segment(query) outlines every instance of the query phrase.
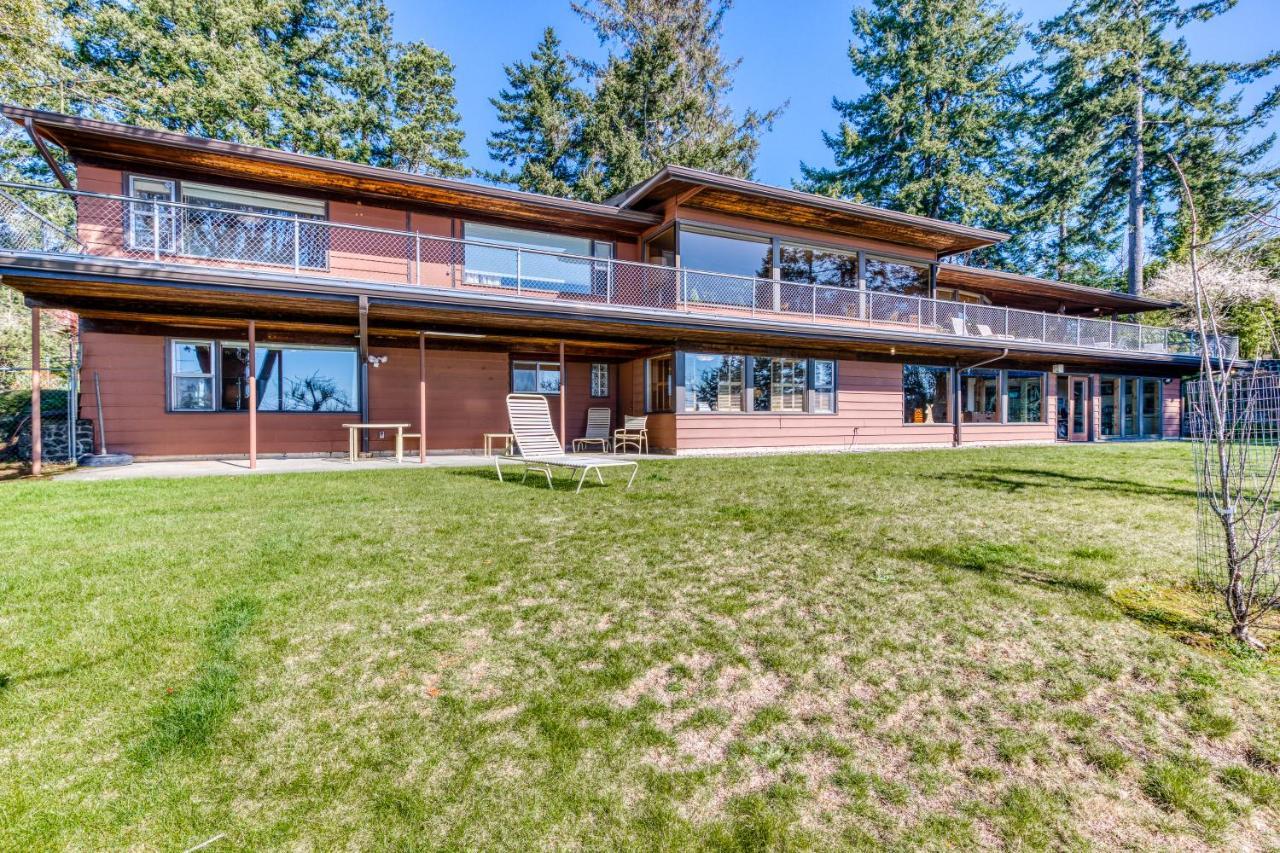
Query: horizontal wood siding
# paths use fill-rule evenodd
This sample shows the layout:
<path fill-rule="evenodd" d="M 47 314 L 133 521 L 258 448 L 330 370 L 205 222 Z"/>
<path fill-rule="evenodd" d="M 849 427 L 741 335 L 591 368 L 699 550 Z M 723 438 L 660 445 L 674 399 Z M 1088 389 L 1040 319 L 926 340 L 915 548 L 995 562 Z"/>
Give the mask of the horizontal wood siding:
<path fill-rule="evenodd" d="M 838 363 L 838 412 L 833 415 L 801 414 L 676 414 L 677 450 L 768 448 L 775 449 L 927 444 L 949 444 L 954 440 L 952 424 L 926 425 L 903 424 L 902 364 L 845 360 Z M 1052 440 L 1054 427 L 1051 421 L 1039 424 L 963 424 L 962 433 L 964 444 Z M 1051 413 L 1054 403 L 1052 396 L 1046 399 L 1046 407 Z"/>

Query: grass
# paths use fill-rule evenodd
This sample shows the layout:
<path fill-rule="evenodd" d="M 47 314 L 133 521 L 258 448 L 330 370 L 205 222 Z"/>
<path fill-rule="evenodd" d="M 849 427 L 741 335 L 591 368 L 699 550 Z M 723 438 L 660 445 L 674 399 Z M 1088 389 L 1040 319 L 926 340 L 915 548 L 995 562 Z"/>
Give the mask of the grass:
<path fill-rule="evenodd" d="M 1239 653 L 1214 632 L 1211 603 L 1192 587 L 1194 489 L 1184 444 L 999 449 L 645 463 L 635 489 L 586 487 L 581 495 L 496 481 L 487 470 L 385 470 L 303 475 L 84 483 L 13 481 L 0 487 L 0 849 L 185 848 L 223 833 L 210 850 L 303 847 L 522 849 L 556 847 L 671 849 L 1204 847 L 1274 848 L 1280 844 L 1280 657 Z"/>

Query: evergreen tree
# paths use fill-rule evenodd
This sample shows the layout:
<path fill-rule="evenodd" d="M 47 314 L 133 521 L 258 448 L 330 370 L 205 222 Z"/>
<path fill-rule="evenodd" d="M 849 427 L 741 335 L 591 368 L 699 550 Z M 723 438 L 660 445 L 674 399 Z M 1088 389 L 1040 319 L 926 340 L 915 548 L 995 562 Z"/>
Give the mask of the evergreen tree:
<path fill-rule="evenodd" d="M 1186 8 L 1177 0 L 1076 0 L 1066 13 L 1043 24 L 1034 41 L 1048 69 L 1047 137 L 1060 142 L 1049 149 L 1040 178 L 1046 211 L 1056 202 L 1074 222 L 1062 231 L 1059 241 L 1064 266 L 1071 266 L 1073 255 L 1095 255 L 1119 244 L 1121 210 L 1127 213 L 1127 281 L 1130 292 L 1141 293 L 1147 256 L 1147 229 L 1155 233 L 1157 251 L 1167 251 L 1185 239 L 1178 212 L 1182 206 L 1178 183 L 1167 158 L 1173 154 L 1185 167 L 1198 208 L 1211 216 L 1210 231 L 1253 209 L 1256 190 L 1275 179 L 1276 171 L 1255 168 L 1272 144 L 1271 137 L 1249 144 L 1245 138 L 1271 115 L 1280 99 L 1274 90 L 1254 110 L 1240 111 L 1240 94 L 1229 90 L 1232 84 L 1251 83 L 1280 64 L 1280 52 L 1250 63 L 1201 63 L 1193 61 L 1184 40 L 1171 38 L 1170 31 L 1193 21 L 1210 19 L 1232 7 L 1235 0 L 1212 0 Z"/>
<path fill-rule="evenodd" d="M 848 51 L 854 74 L 866 82 L 868 93 L 853 100 L 832 99 L 841 121 L 837 132 L 823 134 L 836 162 L 832 169 L 802 164 L 803 189 L 880 205 L 911 213 L 988 227 L 1009 228 L 1015 224 L 1017 181 L 1014 167 L 1020 160 L 1021 120 L 1029 97 L 1024 65 L 1013 60 L 1023 31 L 1013 15 L 990 0 L 875 0 L 869 8 L 857 8 L 852 17 L 854 38 Z"/>
<path fill-rule="evenodd" d="M 462 146 L 464 133 L 459 126 L 460 118 L 456 107 L 454 65 L 445 53 L 420 42 L 400 46 L 395 56 L 392 79 L 394 93 L 389 161 L 385 164 L 408 172 L 449 177 L 466 177 L 471 170 L 463 164 L 467 154 Z"/>
<path fill-rule="evenodd" d="M 381 0 L 200 0 L 177 4 L 164 0 L 73 0 L 68 16 L 76 63 L 113 83 L 98 114 L 130 123 L 433 174 L 466 175 L 454 89 L 453 68 L 446 55 L 421 43 L 397 44 L 393 39 L 390 14 Z"/>
<path fill-rule="evenodd" d="M 581 159 L 582 125 L 588 102 L 586 95 L 577 87 L 577 75 L 561 52 L 561 43 L 553 28 L 547 27 L 529 62 L 518 62 L 504 67 L 509 85 L 491 100 L 504 127 L 491 133 L 488 145 L 490 157 L 509 168 L 485 174 L 489 180 L 516 186 L 522 190 L 557 196 L 569 196 L 576 181 Z"/>
<path fill-rule="evenodd" d="M 763 113 L 750 109 L 738 117 L 725 101 L 738 61 L 726 61 L 719 51 L 725 13 L 730 9 L 730 0 L 585 0 L 572 8 L 595 29 L 602 44 L 609 46 L 609 60 L 600 64 L 582 63 L 595 82 L 594 96 L 584 124 L 582 148 L 584 164 L 574 194 L 597 201 L 643 180 L 667 164 L 678 164 L 744 177 L 751 175 L 760 137 L 781 111 L 781 107 Z"/>

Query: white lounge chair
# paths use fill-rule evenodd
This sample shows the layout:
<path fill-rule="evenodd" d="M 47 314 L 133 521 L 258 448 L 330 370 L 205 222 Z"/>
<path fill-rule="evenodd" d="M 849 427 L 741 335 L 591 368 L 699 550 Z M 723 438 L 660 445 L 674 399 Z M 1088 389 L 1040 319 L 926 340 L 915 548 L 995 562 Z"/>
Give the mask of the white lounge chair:
<path fill-rule="evenodd" d="M 518 463 L 524 465 L 524 478 L 531 471 L 545 473 L 549 488 L 553 488 L 552 468 L 564 468 L 580 471 L 576 491 L 580 492 L 586 478 L 593 470 L 600 483 L 604 484 L 600 468 L 630 466 L 632 470 L 626 488 L 630 488 L 638 471 L 638 463 L 611 457 L 567 454 L 555 432 L 546 398 L 535 394 L 511 394 L 506 398 L 511 430 L 520 455 L 506 453 L 494 459 L 499 481 L 503 480 L 501 466 L 503 462 Z"/>
<path fill-rule="evenodd" d="M 610 436 L 611 414 L 609 408 L 599 407 L 592 407 L 587 410 L 587 423 L 584 437 L 573 439 L 572 448 L 575 453 L 585 446 L 598 445 L 602 452 L 610 452 Z"/>

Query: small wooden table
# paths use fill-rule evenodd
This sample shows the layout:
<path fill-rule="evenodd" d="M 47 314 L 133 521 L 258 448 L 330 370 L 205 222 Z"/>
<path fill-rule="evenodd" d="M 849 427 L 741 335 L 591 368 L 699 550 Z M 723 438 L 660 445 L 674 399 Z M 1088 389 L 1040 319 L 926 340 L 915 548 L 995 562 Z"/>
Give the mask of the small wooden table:
<path fill-rule="evenodd" d="M 504 453 L 509 452 L 511 448 L 515 438 L 514 434 L 508 433 L 484 433 L 484 456 L 489 457 L 493 456 L 493 447 L 495 440 L 500 439 L 503 441 L 504 449 Z"/>
<path fill-rule="evenodd" d="M 407 423 L 350 423 L 341 425 L 349 430 L 349 460 L 353 465 L 358 457 L 358 430 L 396 430 L 395 445 L 396 462 L 401 463 L 403 459 L 403 446 L 404 430 L 411 425 Z"/>

